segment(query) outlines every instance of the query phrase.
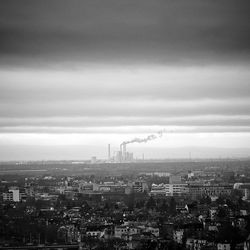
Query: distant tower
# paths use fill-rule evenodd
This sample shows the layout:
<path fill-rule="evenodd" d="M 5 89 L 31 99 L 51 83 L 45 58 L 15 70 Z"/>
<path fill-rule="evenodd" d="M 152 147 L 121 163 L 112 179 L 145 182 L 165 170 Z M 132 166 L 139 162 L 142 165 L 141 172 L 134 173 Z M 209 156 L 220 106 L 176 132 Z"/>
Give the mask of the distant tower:
<path fill-rule="evenodd" d="M 127 160 L 126 157 L 127 159 L 126 155 L 127 157 L 126 152 L 126 144 L 123 144 L 123 150 L 122 154 L 123 156 L 123 160 L 126 161 Z"/>
<path fill-rule="evenodd" d="M 123 144 L 120 144 L 120 162 L 122 162 L 123 158 Z"/>
<path fill-rule="evenodd" d="M 110 148 L 110 144 L 108 144 L 108 160 L 112 159 L 111 158 Z"/>
<path fill-rule="evenodd" d="M 91 163 L 94 164 L 97 162 L 97 157 L 96 156 L 92 156 L 91 159 Z"/>

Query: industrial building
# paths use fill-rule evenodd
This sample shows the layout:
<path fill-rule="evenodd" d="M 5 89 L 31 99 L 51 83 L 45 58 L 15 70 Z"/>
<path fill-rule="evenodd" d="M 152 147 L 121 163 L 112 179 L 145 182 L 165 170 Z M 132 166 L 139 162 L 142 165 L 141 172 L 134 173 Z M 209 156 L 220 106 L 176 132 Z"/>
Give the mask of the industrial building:
<path fill-rule="evenodd" d="M 111 151 L 110 144 L 108 144 L 108 161 L 111 162 L 119 163 L 130 162 L 134 161 L 133 153 L 129 152 L 127 152 L 126 148 L 126 144 L 124 143 L 123 142 L 120 146 L 120 150 L 115 152 L 113 158 L 111 156 Z"/>

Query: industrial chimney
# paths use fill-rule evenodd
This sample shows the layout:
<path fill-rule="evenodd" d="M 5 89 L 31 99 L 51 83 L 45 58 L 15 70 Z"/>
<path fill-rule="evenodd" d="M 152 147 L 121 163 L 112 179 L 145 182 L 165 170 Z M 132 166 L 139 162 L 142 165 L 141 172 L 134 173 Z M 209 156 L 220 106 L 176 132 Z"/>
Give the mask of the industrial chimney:
<path fill-rule="evenodd" d="M 108 144 L 108 160 L 109 162 L 111 158 L 110 149 L 110 144 Z"/>
<path fill-rule="evenodd" d="M 126 144 L 123 144 L 123 153 L 122 151 L 123 160 L 126 161 L 127 160 L 126 157 L 127 159 L 126 154 L 127 154 L 126 151 Z"/>

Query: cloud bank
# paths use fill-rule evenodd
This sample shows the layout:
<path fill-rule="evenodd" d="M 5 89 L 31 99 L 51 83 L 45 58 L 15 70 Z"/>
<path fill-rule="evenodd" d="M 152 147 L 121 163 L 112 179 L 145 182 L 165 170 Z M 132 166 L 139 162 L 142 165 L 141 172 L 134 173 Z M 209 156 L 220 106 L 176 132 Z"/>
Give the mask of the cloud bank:
<path fill-rule="evenodd" d="M 197 0 L 184 1 L 180 0 L 130 0 L 126 1 L 118 0 L 74 0 L 70 1 L 62 0 L 24 1 L 2 0 L 0 6 L 0 145 L 6 145 L 18 135 L 26 135 L 27 141 L 30 134 L 37 134 L 33 142 L 42 144 L 45 134 L 51 137 L 66 134 L 90 135 L 98 139 L 102 135 L 115 134 L 119 136 L 123 134 L 149 134 L 162 129 L 183 133 L 204 135 L 233 133 L 239 136 L 238 143 L 244 136 L 248 139 L 250 130 L 250 14 L 250 2 L 246 0 L 201 1 Z M 246 140 L 242 141 L 242 146 L 246 147 Z"/>

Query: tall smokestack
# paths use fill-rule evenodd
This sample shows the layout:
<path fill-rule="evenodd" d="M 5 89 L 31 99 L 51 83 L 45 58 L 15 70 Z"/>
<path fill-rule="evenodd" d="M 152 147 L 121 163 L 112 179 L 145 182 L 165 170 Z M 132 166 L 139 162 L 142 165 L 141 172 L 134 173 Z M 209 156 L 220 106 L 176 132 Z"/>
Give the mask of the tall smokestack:
<path fill-rule="evenodd" d="M 126 160 L 126 144 L 123 144 L 123 160 L 127 161 Z"/>
<path fill-rule="evenodd" d="M 110 148 L 110 144 L 108 144 L 108 159 L 109 161 L 111 157 Z"/>
<path fill-rule="evenodd" d="M 124 161 L 123 160 L 123 144 L 120 144 L 120 162 Z"/>

